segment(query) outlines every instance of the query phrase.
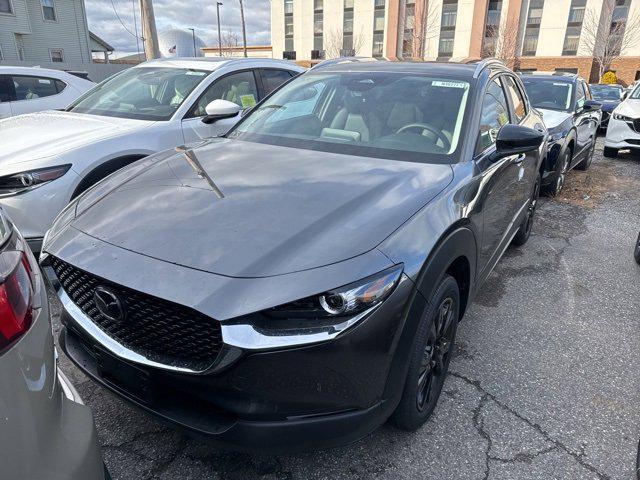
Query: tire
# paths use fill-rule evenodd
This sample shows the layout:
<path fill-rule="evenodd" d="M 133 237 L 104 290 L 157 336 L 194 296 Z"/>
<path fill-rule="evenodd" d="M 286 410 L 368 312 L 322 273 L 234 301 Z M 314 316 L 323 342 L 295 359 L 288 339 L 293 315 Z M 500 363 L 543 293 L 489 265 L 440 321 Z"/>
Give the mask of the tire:
<path fill-rule="evenodd" d="M 419 324 L 413 344 L 410 364 L 401 400 L 391 418 L 391 422 L 400 429 L 410 431 L 420 428 L 432 415 L 443 387 L 454 348 L 460 309 L 460 295 L 458 285 L 455 279 L 449 275 L 445 275 L 431 298 Z"/>
<path fill-rule="evenodd" d="M 640 263 L 640 233 L 637 240 L 634 251 L 634 256 L 635 260 L 639 265 Z"/>
<path fill-rule="evenodd" d="M 606 147 L 604 147 L 603 155 L 608 158 L 616 158 L 618 155 L 618 149 L 613 148 L 604 146 Z"/>
<path fill-rule="evenodd" d="M 528 241 L 531 232 L 537 206 L 540 190 L 540 175 L 538 174 L 534 185 L 526 216 L 513 239 L 512 244 L 516 246 L 522 246 Z"/>
<path fill-rule="evenodd" d="M 571 162 L 571 151 L 567 148 L 560 156 L 558 159 L 554 179 L 551 183 L 544 188 L 545 195 L 552 196 L 556 196 L 560 194 L 564 185 L 569 166 Z"/>
<path fill-rule="evenodd" d="M 590 149 L 587 155 L 575 168 L 578 170 L 587 171 L 590 166 L 593 158 L 595 147 L 596 141 L 595 136 L 592 140 L 592 144 Z"/>

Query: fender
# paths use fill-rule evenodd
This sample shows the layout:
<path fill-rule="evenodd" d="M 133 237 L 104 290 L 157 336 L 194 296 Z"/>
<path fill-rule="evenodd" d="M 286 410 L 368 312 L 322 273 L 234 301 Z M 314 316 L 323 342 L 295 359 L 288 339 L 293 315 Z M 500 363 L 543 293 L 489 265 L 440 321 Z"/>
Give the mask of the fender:
<path fill-rule="evenodd" d="M 467 260 L 469 267 L 468 285 L 461 287 L 461 305 L 460 320 L 463 317 L 466 307 L 470 303 L 475 287 L 477 248 L 477 244 L 474 233 L 468 228 L 458 223 L 442 236 L 427 259 L 416 282 L 414 292 L 405 306 L 405 316 L 401 335 L 395 348 L 386 383 L 383 397 L 390 400 L 395 409 L 403 391 L 411 354 L 411 349 L 419 323 L 426 308 L 440 281 L 456 259 L 463 257 Z M 466 289 L 466 295 L 462 294 Z"/>
<path fill-rule="evenodd" d="M 71 201 L 87 189 L 99 181 L 118 170 L 132 163 L 145 157 L 147 155 L 140 154 L 113 158 L 95 167 L 85 175 L 76 187 L 71 198 Z"/>

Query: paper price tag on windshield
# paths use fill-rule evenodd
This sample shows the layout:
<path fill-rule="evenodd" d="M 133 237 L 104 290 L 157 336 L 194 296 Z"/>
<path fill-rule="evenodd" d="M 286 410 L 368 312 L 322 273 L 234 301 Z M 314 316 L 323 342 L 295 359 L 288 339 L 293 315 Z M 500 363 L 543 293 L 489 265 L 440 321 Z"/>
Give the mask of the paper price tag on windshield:
<path fill-rule="evenodd" d="M 466 88 L 468 84 L 466 82 L 446 81 L 434 81 L 436 80 L 432 81 L 432 86 L 438 87 L 451 88 L 462 88 L 462 89 Z"/>
<path fill-rule="evenodd" d="M 247 108 L 252 107 L 257 103 L 253 94 L 248 94 L 246 95 L 241 95 L 240 97 L 241 105 L 243 108 Z"/>

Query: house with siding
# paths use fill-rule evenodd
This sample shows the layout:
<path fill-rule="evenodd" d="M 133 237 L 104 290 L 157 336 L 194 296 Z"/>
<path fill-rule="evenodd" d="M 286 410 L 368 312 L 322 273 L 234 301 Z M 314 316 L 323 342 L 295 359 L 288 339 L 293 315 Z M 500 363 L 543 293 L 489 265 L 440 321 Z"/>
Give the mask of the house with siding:
<path fill-rule="evenodd" d="M 83 64 L 92 62 L 90 34 L 88 28 L 84 0 L 0 0 L 0 61 L 9 62 L 50 63 L 64 63 Z"/>

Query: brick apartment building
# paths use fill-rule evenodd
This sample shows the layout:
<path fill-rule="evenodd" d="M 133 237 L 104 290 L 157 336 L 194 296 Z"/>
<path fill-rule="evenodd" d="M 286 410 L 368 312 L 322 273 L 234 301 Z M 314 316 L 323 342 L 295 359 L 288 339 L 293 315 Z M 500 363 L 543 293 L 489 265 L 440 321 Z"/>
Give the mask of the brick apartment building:
<path fill-rule="evenodd" d="M 586 32 L 596 29 L 609 29 L 619 35 L 626 35 L 622 55 L 611 65 L 622 82 L 629 83 L 640 78 L 640 42 L 632 41 L 631 37 L 639 37 L 638 29 L 624 26 L 640 25 L 640 0 L 271 0 L 271 24 L 273 56 L 302 61 L 316 61 L 323 58 L 357 55 L 392 59 L 459 60 L 487 56 L 496 50 L 498 44 L 511 42 L 518 68 L 525 70 L 560 70 L 577 72 L 591 81 L 598 81 L 598 69 Z"/>

